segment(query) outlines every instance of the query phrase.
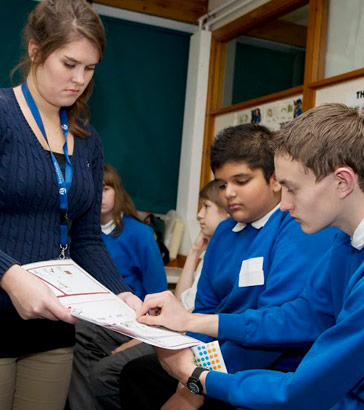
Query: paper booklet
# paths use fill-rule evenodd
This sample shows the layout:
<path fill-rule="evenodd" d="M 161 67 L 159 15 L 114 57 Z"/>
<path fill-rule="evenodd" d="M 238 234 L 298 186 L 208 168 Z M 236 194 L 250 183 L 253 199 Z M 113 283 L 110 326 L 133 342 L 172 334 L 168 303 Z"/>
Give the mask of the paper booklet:
<path fill-rule="evenodd" d="M 68 308 L 75 317 L 88 321 L 155 346 L 170 349 L 180 349 L 202 344 L 199 340 L 162 328 L 145 325 L 137 322 L 135 311 L 78 265 L 70 259 L 64 260 L 55 260 L 39 262 L 23 265 L 24 269 L 40 278 L 49 286 L 64 306 Z"/>

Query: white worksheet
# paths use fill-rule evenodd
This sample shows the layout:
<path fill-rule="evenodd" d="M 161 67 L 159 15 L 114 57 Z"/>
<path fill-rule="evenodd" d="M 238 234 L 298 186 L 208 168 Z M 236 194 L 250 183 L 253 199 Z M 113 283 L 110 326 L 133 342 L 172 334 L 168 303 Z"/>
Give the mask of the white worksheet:
<path fill-rule="evenodd" d="M 180 349 L 197 345 L 202 343 L 198 340 L 166 329 L 149 326 L 137 322 L 134 310 L 70 259 L 39 262 L 23 265 L 24 269 L 40 278 L 49 286 L 64 306 L 68 308 L 75 317 L 91 322 L 112 330 L 129 336 L 155 346 L 170 349 Z"/>

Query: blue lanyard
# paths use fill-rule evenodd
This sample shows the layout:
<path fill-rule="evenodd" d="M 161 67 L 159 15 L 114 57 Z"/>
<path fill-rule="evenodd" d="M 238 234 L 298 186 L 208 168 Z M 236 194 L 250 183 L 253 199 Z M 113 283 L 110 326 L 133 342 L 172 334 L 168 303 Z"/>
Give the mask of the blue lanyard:
<path fill-rule="evenodd" d="M 60 167 L 50 147 L 41 116 L 39 111 L 26 83 L 25 81 L 21 87 L 24 97 L 41 132 L 49 148 L 57 180 L 58 189 L 60 204 L 60 249 L 61 249 L 59 258 L 64 260 L 68 245 L 68 194 L 73 178 L 73 168 L 68 153 L 67 136 L 68 138 L 68 119 L 66 110 L 62 107 L 59 113 L 61 126 L 65 139 L 63 149 L 66 160 L 65 173 L 65 177 L 64 177 Z"/>

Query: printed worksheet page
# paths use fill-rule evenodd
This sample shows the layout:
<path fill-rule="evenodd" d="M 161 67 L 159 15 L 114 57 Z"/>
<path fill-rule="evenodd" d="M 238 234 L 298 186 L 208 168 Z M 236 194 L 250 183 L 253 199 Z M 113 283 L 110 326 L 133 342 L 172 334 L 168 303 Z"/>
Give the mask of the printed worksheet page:
<path fill-rule="evenodd" d="M 182 334 L 165 329 L 145 325 L 137 322 L 134 310 L 90 275 L 71 259 L 46 261 L 23 265 L 24 269 L 40 278 L 49 286 L 64 306 L 71 310 L 72 315 L 80 319 L 88 321 L 129 336 L 155 346 L 170 349 L 179 349 L 199 345 L 200 341 Z"/>

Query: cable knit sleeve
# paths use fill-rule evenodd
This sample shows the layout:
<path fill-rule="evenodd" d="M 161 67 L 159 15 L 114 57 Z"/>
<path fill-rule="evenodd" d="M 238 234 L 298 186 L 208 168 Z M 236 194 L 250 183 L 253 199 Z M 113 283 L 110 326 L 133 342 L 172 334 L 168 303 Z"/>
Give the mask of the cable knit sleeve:
<path fill-rule="evenodd" d="M 103 180 L 103 151 L 100 138 L 93 129 L 89 143 L 91 160 L 87 165 L 91 170 L 94 189 L 94 199 L 88 209 L 72 223 L 71 236 L 71 247 L 70 251 L 72 259 L 113 292 L 117 293 L 130 290 L 123 280 L 105 247 L 101 235 L 100 216 Z M 93 150 L 91 145 L 91 141 L 94 145 Z"/>
<path fill-rule="evenodd" d="M 9 117 L 7 110 L 8 104 L 6 96 L 2 93 L 0 93 L 0 167 L 2 166 L 3 160 L 3 155 L 10 155 L 5 150 L 5 145 L 3 142 L 4 137 L 7 133 L 8 128 L 6 118 Z M 13 258 L 6 253 L 0 249 L 0 279 L 7 271 L 11 266 L 15 264 L 20 264 L 17 260 Z M 0 172 L 0 198 L 6 198 L 5 186 L 6 187 L 5 175 Z"/>

